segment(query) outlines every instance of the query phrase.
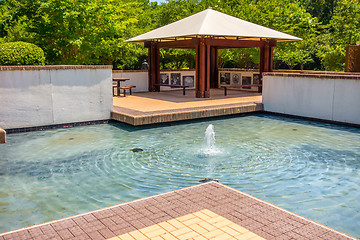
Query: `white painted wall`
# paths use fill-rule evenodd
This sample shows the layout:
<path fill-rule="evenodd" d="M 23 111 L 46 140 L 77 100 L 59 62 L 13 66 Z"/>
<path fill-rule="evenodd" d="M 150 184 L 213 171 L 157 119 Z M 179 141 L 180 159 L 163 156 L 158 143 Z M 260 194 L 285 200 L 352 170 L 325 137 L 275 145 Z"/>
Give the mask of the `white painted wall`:
<path fill-rule="evenodd" d="M 113 78 L 129 78 L 130 80 L 123 82 L 121 82 L 121 86 L 132 85 L 137 86 L 131 91 L 138 92 L 147 92 L 148 90 L 148 71 L 138 70 L 114 70 L 113 73 Z M 165 70 L 161 70 L 161 73 L 168 73 L 170 79 L 171 73 L 181 73 L 181 79 L 183 79 L 183 76 L 194 76 L 194 79 L 195 83 L 193 88 L 188 88 L 190 89 L 194 89 L 196 85 L 196 75 L 194 70 L 181 70 L 175 71 Z M 178 88 L 162 87 L 161 86 L 161 90 L 179 90 Z"/>
<path fill-rule="evenodd" d="M 263 102 L 265 111 L 308 117 L 354 124 L 360 124 L 360 79 L 356 78 L 353 79 L 349 78 L 344 79 L 340 77 L 338 78 L 324 76 L 318 77 L 302 75 L 303 76 L 278 76 L 274 75 L 265 75 L 263 79 Z"/>
<path fill-rule="evenodd" d="M 120 71 L 114 70 L 113 73 L 113 78 L 127 78 L 131 79 L 125 82 L 121 82 L 121 86 L 132 85 L 137 87 L 131 90 L 134 92 L 147 92 L 148 90 L 148 71 Z"/>
<path fill-rule="evenodd" d="M 47 69 L 45 65 L 43 70 L 0 70 L 0 127 L 6 129 L 38 126 L 76 122 L 109 119 L 112 106 L 112 72 L 111 68 L 99 69 L 94 68 L 88 69 Z"/>

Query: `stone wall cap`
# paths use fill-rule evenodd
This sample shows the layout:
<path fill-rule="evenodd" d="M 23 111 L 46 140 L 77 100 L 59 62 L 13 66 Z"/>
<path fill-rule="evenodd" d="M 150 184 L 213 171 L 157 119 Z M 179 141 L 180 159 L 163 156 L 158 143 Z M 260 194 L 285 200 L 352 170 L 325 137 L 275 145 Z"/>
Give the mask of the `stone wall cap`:
<path fill-rule="evenodd" d="M 111 65 L 46 65 L 42 66 L 38 65 L 27 65 L 25 66 L 0 66 L 0 71 L 17 71 L 21 70 L 25 71 L 32 70 L 61 70 L 80 69 L 111 69 L 114 67 Z"/>

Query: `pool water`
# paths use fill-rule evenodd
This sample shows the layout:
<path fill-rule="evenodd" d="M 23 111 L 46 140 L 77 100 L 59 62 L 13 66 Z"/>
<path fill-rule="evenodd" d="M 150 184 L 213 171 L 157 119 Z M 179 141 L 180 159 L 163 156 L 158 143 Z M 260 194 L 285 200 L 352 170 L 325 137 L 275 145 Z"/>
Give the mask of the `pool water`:
<path fill-rule="evenodd" d="M 133 127 L 122 124 L 115 123 L 8 135 L 8 143 L 0 145 L 0 232 L 6 231 L 81 213 L 116 204 L 197 184 L 205 178 L 214 178 L 225 184 L 353 236 L 360 238 L 360 129 L 261 114 L 228 118 L 144 127 Z M 209 124 L 213 124 L 216 138 L 216 151 L 204 152 L 204 134 Z M 140 147 L 143 151 L 130 151 Z"/>

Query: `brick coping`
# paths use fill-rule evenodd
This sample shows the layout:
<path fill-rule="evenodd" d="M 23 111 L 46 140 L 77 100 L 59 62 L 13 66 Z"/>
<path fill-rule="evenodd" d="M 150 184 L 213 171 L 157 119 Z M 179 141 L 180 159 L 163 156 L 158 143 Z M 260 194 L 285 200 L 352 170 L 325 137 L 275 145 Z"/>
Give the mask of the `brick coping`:
<path fill-rule="evenodd" d="M 243 103 L 235 103 L 225 104 L 210 106 L 201 106 L 185 108 L 174 109 L 164 110 L 154 110 L 146 111 L 134 110 L 129 108 L 117 106 L 114 106 L 112 112 L 115 113 L 121 113 L 128 116 L 135 117 L 152 116 L 156 115 L 175 114 L 201 112 L 199 111 L 205 112 L 213 110 L 223 110 L 232 108 L 237 107 L 245 107 L 250 106 L 254 107 L 259 106 L 263 107 L 263 104 L 259 102 L 247 102 Z"/>
<path fill-rule="evenodd" d="M 43 70 L 61 70 L 80 69 L 111 69 L 114 67 L 111 65 L 47 65 L 41 66 L 33 65 L 29 65 L 27 66 L 0 66 L 0 71 L 19 71 Z"/>
<path fill-rule="evenodd" d="M 182 109 L 166 110 L 145 112 L 134 110 L 129 109 L 121 107 L 115 106 L 111 114 L 111 118 L 116 121 L 123 122 L 135 126 L 173 122 L 200 119 L 200 118 L 221 117 L 241 114 L 245 114 L 264 110 L 263 109 L 263 103 L 246 103 L 234 104 L 222 105 L 203 107 L 198 107 Z"/>
<path fill-rule="evenodd" d="M 276 76 L 283 77 L 312 78 L 331 79 L 337 79 L 356 80 L 360 80 L 360 73 L 335 73 L 333 72 L 329 73 L 325 72 L 323 73 L 315 72 L 317 73 L 305 72 L 268 72 L 263 75 L 264 76 Z"/>
<path fill-rule="evenodd" d="M 116 205 L 82 214 L 0 234 L 0 239 L 45 239 L 49 238 L 56 239 L 119 239 L 116 237 L 144 228 L 163 223 L 170 223 L 174 220 L 186 215 L 208 210 L 223 218 L 244 228 L 264 239 L 317 239 L 321 240 L 340 239 L 357 239 L 335 230 L 262 200 L 222 184 L 214 181 L 197 185 Z"/>
<path fill-rule="evenodd" d="M 114 70 L 111 72 L 116 73 L 129 73 L 136 72 L 134 73 L 140 72 L 138 73 L 142 72 L 146 72 L 147 74 L 148 70 Z M 168 69 L 161 69 L 160 72 L 176 72 L 193 71 L 197 71 L 194 69 L 180 69 L 176 70 Z"/>

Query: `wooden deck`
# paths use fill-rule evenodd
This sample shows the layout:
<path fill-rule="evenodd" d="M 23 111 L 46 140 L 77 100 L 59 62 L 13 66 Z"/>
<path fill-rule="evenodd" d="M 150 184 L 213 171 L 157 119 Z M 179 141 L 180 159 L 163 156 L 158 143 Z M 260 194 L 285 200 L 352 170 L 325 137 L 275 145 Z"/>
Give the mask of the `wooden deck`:
<path fill-rule="evenodd" d="M 262 97 L 260 93 L 233 90 L 229 90 L 227 96 L 224 96 L 224 91 L 221 89 L 211 89 L 211 98 L 195 98 L 194 90 L 187 90 L 184 97 L 181 90 L 157 92 L 135 93 L 131 96 L 122 97 L 115 96 L 113 99 L 113 110 L 111 114 L 111 119 L 129 124 L 134 126 L 175 121 L 187 120 L 210 117 L 231 115 L 236 114 L 254 112 L 263 110 Z"/>

